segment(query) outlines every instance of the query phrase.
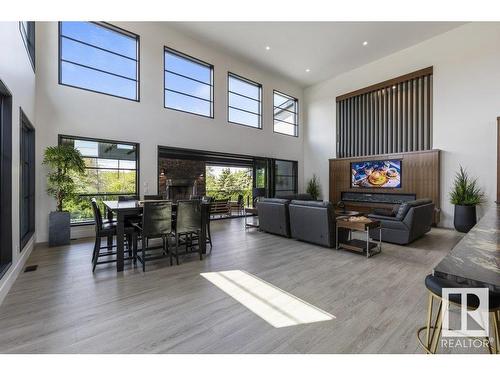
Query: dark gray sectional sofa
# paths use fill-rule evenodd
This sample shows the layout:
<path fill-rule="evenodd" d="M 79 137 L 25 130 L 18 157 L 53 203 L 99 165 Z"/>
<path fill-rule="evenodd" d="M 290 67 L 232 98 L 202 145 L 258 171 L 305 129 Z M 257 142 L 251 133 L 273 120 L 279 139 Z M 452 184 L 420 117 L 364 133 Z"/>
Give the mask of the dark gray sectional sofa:
<path fill-rule="evenodd" d="M 371 214 L 367 216 L 376 220 L 380 220 L 382 225 L 382 241 L 404 245 L 412 242 L 431 230 L 435 204 L 429 199 L 419 199 L 412 201 L 406 202 L 400 205 L 398 210 L 391 215 Z M 379 240 L 379 230 L 374 230 L 369 233 L 373 239 Z"/>
<path fill-rule="evenodd" d="M 293 200 L 274 198 L 263 198 L 258 203 L 259 227 L 262 231 L 328 247 L 336 247 L 336 236 L 335 211 L 333 206 L 330 202 L 299 200 Z M 371 214 L 367 216 L 382 222 L 382 241 L 404 245 L 414 241 L 430 231 L 434 212 L 434 205 L 430 199 L 421 199 L 402 203 L 398 209 L 385 215 Z M 341 242 L 346 239 L 348 232 L 341 228 L 338 235 Z M 370 232 L 371 239 L 379 240 L 379 229 Z"/>
<path fill-rule="evenodd" d="M 328 247 L 334 247 L 336 243 L 335 232 L 335 217 L 333 205 L 330 202 L 294 200 L 290 201 L 285 199 L 265 198 L 258 202 L 259 228 L 266 232 L 294 238 L 299 240 L 316 244 Z"/>
<path fill-rule="evenodd" d="M 291 237 L 295 238 L 299 240 L 316 244 L 328 247 L 333 247 L 336 245 L 335 236 L 335 217 L 333 205 L 329 202 L 307 201 L 294 200 L 289 204 L 290 224 Z"/>
<path fill-rule="evenodd" d="M 275 234 L 287 237 L 290 237 L 289 208 L 289 200 L 276 198 L 263 198 L 257 203 L 259 220 L 259 229 L 269 233 Z"/>

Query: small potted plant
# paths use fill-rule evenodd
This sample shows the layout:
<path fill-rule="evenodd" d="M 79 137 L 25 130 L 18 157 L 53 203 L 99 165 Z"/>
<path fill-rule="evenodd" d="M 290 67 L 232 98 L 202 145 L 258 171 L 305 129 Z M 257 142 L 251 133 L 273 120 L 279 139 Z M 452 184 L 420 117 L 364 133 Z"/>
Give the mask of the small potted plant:
<path fill-rule="evenodd" d="M 467 233 L 477 223 L 476 210 L 476 206 L 480 204 L 484 201 L 484 194 L 481 189 L 477 186 L 477 179 L 472 179 L 461 165 L 460 168 L 455 177 L 450 195 L 450 202 L 455 205 L 454 216 L 454 226 L 457 231 Z"/>
<path fill-rule="evenodd" d="M 80 152 L 70 145 L 49 146 L 45 151 L 43 163 L 50 169 L 47 175 L 47 193 L 56 199 L 57 206 L 56 211 L 50 212 L 49 217 L 49 246 L 58 246 L 70 244 L 70 213 L 63 211 L 63 203 L 65 199 L 72 198 L 75 194 L 75 178 L 84 175 L 85 171 L 85 164 Z"/>
<path fill-rule="evenodd" d="M 315 174 L 313 174 L 313 176 L 308 182 L 306 191 L 314 200 L 318 200 L 318 199 L 320 195 L 320 189 L 319 180 Z"/>

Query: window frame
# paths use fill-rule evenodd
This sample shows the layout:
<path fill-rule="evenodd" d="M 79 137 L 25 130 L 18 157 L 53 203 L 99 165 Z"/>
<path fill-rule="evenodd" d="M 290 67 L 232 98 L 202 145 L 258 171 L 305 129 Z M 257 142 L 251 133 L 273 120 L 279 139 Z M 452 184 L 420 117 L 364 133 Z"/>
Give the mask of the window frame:
<path fill-rule="evenodd" d="M 20 253 L 32 237 L 35 232 L 36 186 L 35 170 L 36 166 L 35 158 L 36 148 L 36 136 L 34 127 L 22 109 L 20 107 L 20 135 L 19 139 L 20 145 L 20 159 L 19 188 L 19 229 Z M 30 168 L 28 181 L 30 192 L 32 189 L 32 198 L 29 202 L 30 210 L 33 214 L 27 218 L 29 228 L 28 232 L 23 235 L 21 231 L 23 219 L 23 187 L 25 182 L 23 178 L 23 164 L 24 160 L 23 153 L 25 145 L 23 136 L 25 130 L 31 134 L 33 145 L 33 153 L 30 158 L 29 166 Z"/>
<path fill-rule="evenodd" d="M 292 96 L 275 89 L 273 89 L 273 133 L 298 138 L 299 136 L 299 100 L 296 98 Z M 291 111 L 285 110 L 291 113 L 294 113 L 296 118 L 296 124 L 292 124 L 288 122 L 280 120 L 276 120 L 275 115 L 275 109 L 277 108 L 284 109 L 279 107 L 275 106 L 274 97 L 275 94 L 277 94 L 287 98 L 289 98 L 295 101 L 296 109 L 296 113 Z M 277 121 L 295 126 L 295 133 L 294 135 L 288 134 L 281 132 L 275 130 L 275 121 Z"/>
<path fill-rule="evenodd" d="M 136 39 L 136 74 L 137 78 L 134 80 L 130 78 L 115 74 L 81 64 L 75 63 L 79 66 L 106 74 L 136 82 L 136 98 L 134 99 L 126 97 L 103 92 L 73 85 L 62 82 L 62 39 L 63 37 L 68 39 L 85 45 L 94 48 L 122 57 L 124 56 L 115 52 L 81 41 L 71 38 L 62 35 L 62 23 L 66 21 L 58 21 L 58 84 L 64 86 L 70 87 L 82 90 L 118 98 L 140 103 L 140 37 L 139 35 L 129 31 L 106 22 L 86 21 L 80 21 L 83 22 L 91 23 L 129 37 Z M 132 58 L 126 57 L 126 58 L 130 59 Z"/>
<path fill-rule="evenodd" d="M 278 159 L 274 158 L 276 159 L 272 159 L 272 180 L 271 184 L 272 188 L 272 194 L 271 192 L 272 197 L 277 197 L 277 192 L 286 191 L 290 190 L 276 189 L 277 177 L 282 177 L 293 178 L 294 190 L 294 194 L 298 193 L 298 160 Z M 277 174 L 278 169 L 276 164 L 278 162 L 283 162 L 292 163 L 293 174 L 289 175 Z"/>
<path fill-rule="evenodd" d="M 259 130 L 263 130 L 263 85 L 257 82 L 228 71 L 227 78 L 227 122 L 233 124 L 244 126 L 250 128 Z M 259 91 L 259 114 L 249 111 L 235 107 L 230 106 L 229 101 L 230 93 L 256 101 L 256 99 L 234 92 L 229 90 L 229 81 L 231 77 L 258 87 Z M 259 126 L 257 127 L 250 125 L 229 120 L 229 116 L 230 108 L 236 109 L 238 111 L 246 112 L 254 115 L 258 115 L 259 121 Z"/>
<path fill-rule="evenodd" d="M 140 143 L 135 142 L 114 140 L 81 136 L 70 135 L 64 134 L 58 134 L 58 145 L 62 145 L 62 139 L 67 139 L 106 143 L 110 143 L 128 145 L 136 147 L 136 170 L 135 193 L 122 193 L 124 192 L 112 193 L 109 192 L 105 193 L 95 193 L 75 194 L 81 196 L 94 197 L 114 195 L 133 195 L 140 196 Z M 92 221 L 81 222 L 75 223 L 71 223 L 71 226 L 78 227 L 76 226 L 93 225 L 94 223 L 93 219 Z M 109 168 L 101 168 L 104 169 L 111 169 Z"/>
<path fill-rule="evenodd" d="M 26 30 L 22 21 L 19 21 L 19 27 L 20 33 L 28 55 L 28 57 L 34 73 L 36 72 L 36 36 L 35 21 L 23 21 L 29 24 L 32 24 L 33 30 L 33 38 L 32 42 L 29 38 L 29 34 L 28 30 Z M 33 51 L 33 56 L 30 50 L 30 45 L 32 45 Z"/>
<path fill-rule="evenodd" d="M 0 217 L 0 233 L 1 237 L 0 248 L 0 281 L 12 265 L 13 256 L 12 209 L 12 155 L 13 157 L 12 148 L 12 113 L 13 102 L 11 92 L 0 78 L 0 210 L 2 214 Z"/>
<path fill-rule="evenodd" d="M 184 113 L 200 116 L 206 118 L 214 119 L 215 105 L 215 92 L 214 65 L 212 64 L 192 56 L 167 46 L 164 46 L 163 51 L 163 105 L 165 109 L 172 110 Z M 210 96 L 210 114 L 209 116 L 198 113 L 188 111 L 170 107 L 167 107 L 165 102 L 166 96 L 166 91 L 170 91 L 182 95 L 201 100 L 207 101 L 208 100 L 174 90 L 166 88 L 165 81 L 165 73 L 170 73 L 202 84 L 209 85 L 204 82 L 198 80 L 166 69 L 166 53 L 167 51 L 182 58 L 210 68 L 210 78 L 211 82 L 210 85 L 211 89 Z"/>

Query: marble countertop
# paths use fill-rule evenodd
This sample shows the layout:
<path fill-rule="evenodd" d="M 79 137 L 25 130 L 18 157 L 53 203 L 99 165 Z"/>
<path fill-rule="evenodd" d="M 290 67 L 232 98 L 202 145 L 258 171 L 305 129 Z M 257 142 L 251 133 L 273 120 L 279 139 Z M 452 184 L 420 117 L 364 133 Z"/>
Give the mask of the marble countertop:
<path fill-rule="evenodd" d="M 500 292 L 500 205 L 488 210 L 476 225 L 452 250 L 434 269 L 434 275 L 448 279 L 472 287 L 488 287 L 490 290 Z"/>

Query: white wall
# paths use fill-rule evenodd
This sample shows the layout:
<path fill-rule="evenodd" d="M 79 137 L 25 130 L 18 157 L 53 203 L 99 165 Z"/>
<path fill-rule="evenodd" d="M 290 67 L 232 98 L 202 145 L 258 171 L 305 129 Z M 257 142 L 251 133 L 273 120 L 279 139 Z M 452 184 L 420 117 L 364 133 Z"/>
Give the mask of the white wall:
<path fill-rule="evenodd" d="M 136 142 L 140 142 L 140 193 L 155 193 L 157 184 L 157 145 L 191 148 L 299 160 L 299 190 L 303 186 L 303 140 L 302 129 L 298 130 L 301 137 L 297 138 L 272 133 L 272 90 L 276 89 L 296 97 L 302 103 L 302 88 L 273 74 L 256 69 L 248 64 L 187 37 L 160 23 L 124 22 L 113 23 L 140 36 L 140 85 L 141 99 L 140 103 L 69 87 L 58 85 L 58 32 L 57 23 L 39 23 L 37 25 L 37 41 L 40 46 L 37 56 L 37 124 L 43 131 L 38 132 L 37 144 L 39 161 L 46 146 L 57 144 L 57 134 L 75 135 Z M 163 48 L 164 44 L 214 65 L 215 87 L 215 120 L 163 108 Z M 226 83 L 228 70 L 263 84 L 263 131 L 227 123 L 226 97 Z M 55 204 L 45 195 L 45 171 L 39 168 L 37 176 L 37 242 L 47 241 L 48 214 Z M 147 192 L 144 187 L 145 182 L 149 187 Z"/>
<path fill-rule="evenodd" d="M 18 22 L 0 22 L 0 44 L 2 51 L 0 55 L 0 78 L 12 93 L 12 229 L 12 241 L 13 245 L 12 254 L 12 264 L 7 272 L 0 280 L 0 304 L 8 290 L 21 270 L 33 247 L 33 240 L 29 241 L 21 253 L 19 237 L 19 186 L 20 134 L 20 121 L 19 116 L 21 107 L 38 132 L 35 116 L 35 75 L 31 66 L 29 58 L 20 33 Z"/>
<path fill-rule="evenodd" d="M 461 163 L 471 174 L 478 177 L 480 186 L 485 190 L 488 203 L 480 210 L 480 215 L 486 206 L 494 204 L 496 190 L 496 119 L 500 114 L 500 23 L 470 23 L 369 64 L 306 89 L 304 94 L 306 111 L 306 121 L 304 145 L 304 171 L 306 180 L 316 173 L 321 179 L 323 198 L 328 198 L 328 158 L 335 158 L 335 100 L 336 96 L 376 83 L 429 66 L 434 66 L 433 95 L 433 147 L 442 150 L 441 179 L 441 201 L 442 207 L 441 226 L 453 227 L 453 207 L 447 199 L 454 174 Z"/>

